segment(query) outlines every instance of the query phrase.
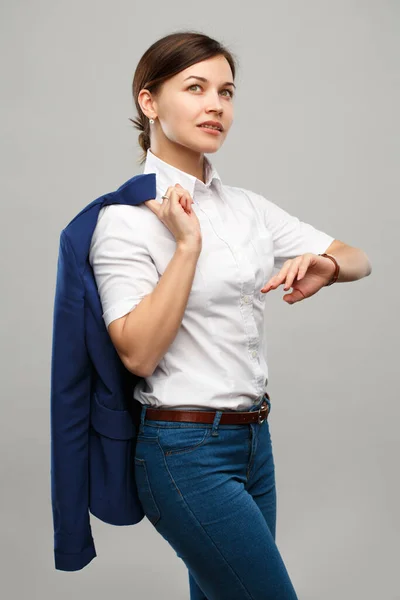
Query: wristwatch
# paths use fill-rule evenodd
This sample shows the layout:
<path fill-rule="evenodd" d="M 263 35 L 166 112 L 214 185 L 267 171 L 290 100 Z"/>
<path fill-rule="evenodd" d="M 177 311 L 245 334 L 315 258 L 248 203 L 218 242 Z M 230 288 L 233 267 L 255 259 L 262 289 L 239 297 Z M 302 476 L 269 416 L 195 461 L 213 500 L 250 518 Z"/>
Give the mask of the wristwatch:
<path fill-rule="evenodd" d="M 329 258 L 334 262 L 335 266 L 335 271 L 332 277 L 332 279 L 324 286 L 329 286 L 336 282 L 338 278 L 340 270 L 340 268 L 335 258 L 331 255 L 326 253 L 322 253 L 317 255 L 322 256 Z"/>

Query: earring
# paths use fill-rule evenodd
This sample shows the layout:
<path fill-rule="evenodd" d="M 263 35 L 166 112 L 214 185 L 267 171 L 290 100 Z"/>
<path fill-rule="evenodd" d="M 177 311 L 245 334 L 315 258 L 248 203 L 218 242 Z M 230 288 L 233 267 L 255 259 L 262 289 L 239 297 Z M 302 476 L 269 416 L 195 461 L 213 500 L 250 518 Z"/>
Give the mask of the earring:
<path fill-rule="evenodd" d="M 150 124 L 154 124 L 154 120 L 151 118 L 150 117 L 149 122 Z"/>

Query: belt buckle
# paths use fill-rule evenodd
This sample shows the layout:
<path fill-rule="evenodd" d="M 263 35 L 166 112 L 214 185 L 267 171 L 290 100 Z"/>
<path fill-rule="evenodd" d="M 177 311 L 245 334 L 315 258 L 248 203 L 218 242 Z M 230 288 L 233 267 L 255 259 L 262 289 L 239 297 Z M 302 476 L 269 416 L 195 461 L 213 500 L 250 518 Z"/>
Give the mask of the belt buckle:
<path fill-rule="evenodd" d="M 269 404 L 265 403 L 265 406 L 263 402 L 263 404 L 258 411 L 258 423 L 261 424 L 265 421 L 268 415 L 268 405 Z M 266 414 L 262 419 L 262 412 L 263 410 L 265 414 L 266 412 Z"/>

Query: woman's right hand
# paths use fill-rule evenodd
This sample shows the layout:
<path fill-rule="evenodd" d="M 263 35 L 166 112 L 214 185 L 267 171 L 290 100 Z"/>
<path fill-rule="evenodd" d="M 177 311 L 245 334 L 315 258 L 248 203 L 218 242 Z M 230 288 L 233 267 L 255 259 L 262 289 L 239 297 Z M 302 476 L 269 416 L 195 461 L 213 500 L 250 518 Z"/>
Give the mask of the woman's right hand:
<path fill-rule="evenodd" d="M 171 232 L 174 236 L 178 244 L 192 245 L 200 250 L 202 245 L 202 238 L 200 224 L 197 216 L 191 207 L 193 200 L 188 191 L 178 184 L 174 186 L 169 186 L 164 194 L 169 199 L 163 199 L 161 204 L 157 201 L 153 199 L 144 202 L 160 220 Z"/>

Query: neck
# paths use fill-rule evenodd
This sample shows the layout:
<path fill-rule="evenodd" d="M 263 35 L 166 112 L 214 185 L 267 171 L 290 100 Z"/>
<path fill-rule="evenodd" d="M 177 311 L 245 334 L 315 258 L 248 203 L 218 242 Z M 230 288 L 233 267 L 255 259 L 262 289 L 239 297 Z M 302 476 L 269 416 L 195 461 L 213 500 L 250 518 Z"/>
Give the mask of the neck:
<path fill-rule="evenodd" d="M 199 153 L 175 144 L 168 144 L 168 147 L 165 147 L 161 144 L 152 142 L 150 149 L 155 156 L 174 167 L 195 177 L 204 183 L 205 183 L 205 158 L 203 153 Z"/>

